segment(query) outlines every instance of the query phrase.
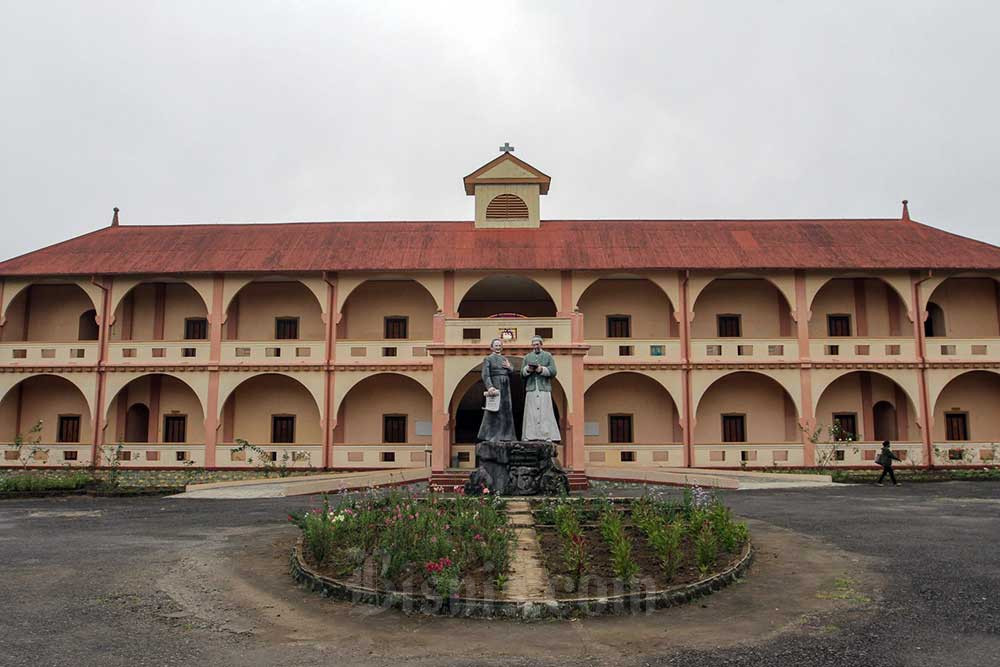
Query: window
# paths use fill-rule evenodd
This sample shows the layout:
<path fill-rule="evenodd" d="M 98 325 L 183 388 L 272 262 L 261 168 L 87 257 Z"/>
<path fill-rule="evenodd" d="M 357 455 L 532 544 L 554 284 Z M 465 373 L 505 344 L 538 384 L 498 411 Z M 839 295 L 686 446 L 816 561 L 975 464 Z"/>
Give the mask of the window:
<path fill-rule="evenodd" d="M 718 337 L 741 337 L 741 315 L 726 314 L 728 315 L 717 315 Z"/>
<path fill-rule="evenodd" d="M 849 315 L 841 315 L 827 315 L 828 329 L 828 334 L 830 337 L 841 336 L 851 336 L 851 321 Z"/>
<path fill-rule="evenodd" d="M 295 443 L 295 415 L 272 415 L 272 443 Z"/>
<path fill-rule="evenodd" d="M 404 339 L 408 338 L 408 317 L 392 316 L 384 318 L 384 339 Z"/>
<path fill-rule="evenodd" d="M 627 338 L 631 337 L 630 326 L 630 316 L 624 315 L 607 315 L 607 337 L 612 338 Z"/>
<path fill-rule="evenodd" d="M 175 460 L 178 462 L 184 462 L 189 460 L 188 452 L 184 451 L 176 451 L 175 454 Z"/>
<path fill-rule="evenodd" d="M 722 442 L 746 442 L 745 415 L 722 415 Z"/>
<path fill-rule="evenodd" d="M 513 194 L 506 193 L 498 195 L 491 200 L 487 206 L 485 217 L 488 219 L 527 219 L 529 215 L 527 204 L 519 197 Z"/>
<path fill-rule="evenodd" d="M 186 415 L 167 415 L 164 417 L 163 432 L 163 442 L 168 443 L 182 443 L 186 442 Z"/>
<path fill-rule="evenodd" d="M 298 329 L 299 321 L 297 317 L 280 317 L 275 319 L 276 324 L 275 327 L 276 334 L 275 336 L 276 340 L 280 340 L 299 339 L 299 333 Z"/>
<path fill-rule="evenodd" d="M 542 337 L 545 340 L 550 340 L 553 336 L 553 327 L 536 327 L 534 335 Z"/>
<path fill-rule="evenodd" d="M 78 452 L 74 450 L 68 450 L 63 452 L 63 459 L 67 461 L 74 461 L 78 460 Z"/>
<path fill-rule="evenodd" d="M 407 442 L 407 419 L 406 415 L 383 415 L 383 442 L 388 443 L 403 443 Z"/>
<path fill-rule="evenodd" d="M 855 413 L 834 413 L 832 417 L 833 425 L 833 433 L 834 439 L 838 441 L 857 440 L 857 418 Z"/>
<path fill-rule="evenodd" d="M 208 338 L 208 323 L 206 318 L 185 318 L 184 337 L 187 340 L 203 340 Z"/>
<path fill-rule="evenodd" d="M 58 417 L 57 436 L 57 442 L 62 443 L 76 443 L 80 441 L 80 415 L 61 415 Z"/>
<path fill-rule="evenodd" d="M 381 452 L 381 462 L 395 462 L 395 452 Z"/>
<path fill-rule="evenodd" d="M 968 419 L 967 413 L 961 412 L 950 412 L 946 414 L 946 440 L 951 441 L 964 441 L 969 440 Z"/>
<path fill-rule="evenodd" d="M 609 415 L 609 443 L 633 443 L 633 415 Z"/>
<path fill-rule="evenodd" d="M 477 328 L 463 328 L 463 340 L 479 340 L 481 337 L 481 330 Z"/>
<path fill-rule="evenodd" d="M 635 455 L 635 451 L 620 451 L 620 462 L 635 462 L 636 458 Z"/>

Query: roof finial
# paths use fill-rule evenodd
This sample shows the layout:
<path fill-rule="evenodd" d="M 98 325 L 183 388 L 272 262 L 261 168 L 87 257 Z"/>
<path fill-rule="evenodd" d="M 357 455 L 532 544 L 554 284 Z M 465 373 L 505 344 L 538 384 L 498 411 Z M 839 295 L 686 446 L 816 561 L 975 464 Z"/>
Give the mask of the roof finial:
<path fill-rule="evenodd" d="M 908 209 L 908 200 L 904 199 L 902 202 L 903 209 L 902 210 L 902 221 L 910 221 L 910 217 Z"/>
<path fill-rule="evenodd" d="M 114 206 L 113 211 L 113 218 L 111 224 L 112 227 L 116 227 L 119 226 L 119 208 Z"/>
<path fill-rule="evenodd" d="M 509 144 L 509 142 L 505 142 L 503 146 L 499 147 L 499 152 L 509 153 L 514 151 L 514 147 Z"/>

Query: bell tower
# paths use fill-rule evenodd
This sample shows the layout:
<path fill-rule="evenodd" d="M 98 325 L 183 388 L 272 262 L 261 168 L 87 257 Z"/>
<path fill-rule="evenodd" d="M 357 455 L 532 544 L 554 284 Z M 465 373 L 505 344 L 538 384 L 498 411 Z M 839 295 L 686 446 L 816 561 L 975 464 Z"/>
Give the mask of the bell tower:
<path fill-rule="evenodd" d="M 539 197 L 548 193 L 551 178 L 513 155 L 514 148 L 507 143 L 499 148 L 502 154 L 464 178 L 465 194 L 475 197 L 475 228 L 538 228 L 540 224 Z"/>

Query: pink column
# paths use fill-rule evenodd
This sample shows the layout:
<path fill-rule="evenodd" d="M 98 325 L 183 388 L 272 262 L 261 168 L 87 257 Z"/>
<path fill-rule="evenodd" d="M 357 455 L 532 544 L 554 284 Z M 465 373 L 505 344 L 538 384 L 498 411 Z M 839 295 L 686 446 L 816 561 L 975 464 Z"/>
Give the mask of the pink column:
<path fill-rule="evenodd" d="M 101 279 L 93 278 L 92 282 L 102 290 L 101 312 L 98 314 L 99 318 L 98 355 L 95 369 L 98 373 L 95 405 L 94 428 L 92 455 L 94 464 L 99 465 L 101 461 L 100 453 L 103 440 L 105 413 L 106 372 L 104 367 L 108 356 L 111 312 L 110 311 L 111 289 L 113 285 L 113 278 Z"/>
<path fill-rule="evenodd" d="M 215 274 L 213 281 L 213 285 L 211 311 L 209 317 L 209 335 L 210 341 L 209 364 L 210 362 L 208 393 L 206 399 L 206 412 L 204 424 L 205 440 L 205 468 L 212 468 L 217 466 L 217 458 L 216 453 L 218 441 L 219 413 L 219 391 L 220 379 L 219 366 L 221 359 L 222 328 L 225 315 L 224 310 L 224 284 L 225 280 L 223 274 Z"/>
<path fill-rule="evenodd" d="M 324 426 L 323 459 L 323 468 L 330 468 L 333 457 L 333 432 L 337 425 L 337 416 L 335 412 L 335 375 L 333 369 L 336 359 L 337 326 L 340 315 L 337 306 L 337 289 L 336 274 L 324 274 L 327 287 L 326 357 L 325 380 L 325 409 L 326 417 Z"/>
<path fill-rule="evenodd" d="M 923 326 L 923 309 L 920 304 L 920 285 L 922 281 L 915 272 L 911 277 L 912 291 L 913 332 L 916 343 L 918 386 L 920 405 L 921 434 L 924 447 L 925 464 L 929 467 L 933 467 L 933 444 L 932 435 L 933 417 L 930 406 L 926 376 L 926 363 L 925 342 Z"/>
<path fill-rule="evenodd" d="M 442 350 L 432 350 L 432 473 L 443 473 L 450 463 L 450 444 L 447 430 L 448 414 L 445 402 L 445 358 Z"/>
<path fill-rule="evenodd" d="M 684 450 L 683 467 L 694 467 L 693 446 L 693 398 L 691 378 L 690 351 L 691 347 L 690 332 L 690 321 L 688 285 L 688 272 L 680 272 L 678 276 L 679 292 L 679 309 L 682 375 L 682 402 L 681 411 L 683 422 L 683 440 Z"/>
<path fill-rule="evenodd" d="M 573 411 L 568 415 L 567 442 L 566 452 L 567 466 L 576 472 L 585 472 L 586 467 L 585 454 L 585 439 L 584 382 L 584 350 L 574 350 L 571 357 L 572 361 L 571 373 L 572 377 Z"/>
<path fill-rule="evenodd" d="M 815 427 L 815 415 L 812 400 L 811 377 L 811 368 L 809 346 L 809 308 L 806 295 L 806 277 L 804 271 L 798 270 L 795 274 L 795 301 L 797 333 L 799 352 L 800 378 L 800 403 L 801 407 L 800 424 L 802 428 L 801 435 L 803 446 L 804 465 L 809 466 L 815 465 L 815 445 L 810 439 L 810 435 Z"/>

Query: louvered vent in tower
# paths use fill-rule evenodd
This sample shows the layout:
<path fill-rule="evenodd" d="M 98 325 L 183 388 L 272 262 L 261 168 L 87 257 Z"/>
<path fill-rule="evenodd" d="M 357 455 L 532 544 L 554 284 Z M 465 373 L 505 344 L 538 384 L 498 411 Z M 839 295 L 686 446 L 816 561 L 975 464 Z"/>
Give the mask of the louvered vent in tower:
<path fill-rule="evenodd" d="M 486 219 L 527 219 L 529 216 L 528 208 L 525 202 L 518 196 L 511 194 L 500 194 L 492 199 L 489 203 L 486 210 Z"/>

